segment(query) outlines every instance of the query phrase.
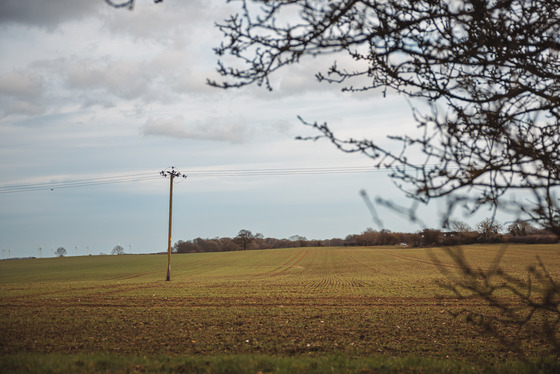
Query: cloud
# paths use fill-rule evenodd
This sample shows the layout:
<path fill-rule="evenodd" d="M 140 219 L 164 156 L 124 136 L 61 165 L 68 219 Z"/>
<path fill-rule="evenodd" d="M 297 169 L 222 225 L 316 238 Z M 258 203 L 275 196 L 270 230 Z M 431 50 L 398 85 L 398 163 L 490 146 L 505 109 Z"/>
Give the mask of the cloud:
<path fill-rule="evenodd" d="M 0 25 L 21 25 L 54 31 L 61 25 L 68 22 L 76 22 L 89 17 L 102 18 L 105 30 L 113 34 L 121 34 L 141 39 L 156 39 L 160 40 L 174 34 L 178 29 L 195 28 L 202 22 L 208 22 L 213 23 L 211 16 L 216 6 L 225 7 L 220 2 L 196 0 L 182 1 L 167 1 L 157 4 L 152 1 L 137 1 L 133 10 L 125 9 L 116 9 L 111 7 L 103 0 L 1 0 L 0 5 Z"/>
<path fill-rule="evenodd" d="M 66 83 L 70 89 L 77 89 L 81 90 L 85 93 L 92 90 L 100 91 L 103 94 L 110 94 L 128 100 L 136 99 L 144 95 L 149 94 L 150 88 L 154 73 L 141 62 L 110 61 L 85 61 L 81 64 L 73 64 L 67 72 Z"/>
<path fill-rule="evenodd" d="M 198 39 L 197 31 L 206 24 L 212 27 L 214 14 L 212 10 L 216 2 L 209 0 L 190 0 L 188 1 L 164 1 L 158 4 L 151 2 L 137 3 L 133 11 L 113 10 L 105 12 L 104 24 L 106 29 L 113 35 L 125 35 L 135 39 L 150 40 L 166 43 L 173 39 L 177 34 L 181 34 L 193 40 Z M 223 2 L 217 1 L 223 9 Z"/>
<path fill-rule="evenodd" d="M 0 118 L 10 115 L 31 116 L 42 114 L 49 110 L 79 106 L 83 108 L 94 107 L 110 108 L 127 103 L 142 105 L 157 103 L 165 106 L 180 102 L 190 95 L 213 95 L 222 93 L 206 85 L 202 74 L 188 64 L 189 53 L 169 48 L 158 51 L 152 51 L 146 56 L 138 56 L 128 59 L 120 59 L 110 55 L 92 56 L 84 56 L 70 55 L 59 58 L 33 61 L 21 70 L 15 71 L 0 72 Z"/>
<path fill-rule="evenodd" d="M 143 55 L 124 58 L 112 55 L 92 56 L 68 56 L 62 59 L 52 60 L 34 64 L 33 69 L 39 70 L 47 77 L 49 82 L 60 83 L 60 88 L 67 92 L 51 92 L 55 95 L 67 95 L 72 100 L 79 99 L 85 107 L 92 103 L 114 102 L 118 100 L 131 101 L 139 101 L 143 103 L 152 103 L 157 102 L 166 104 L 181 101 L 185 95 L 198 94 L 214 94 L 220 91 L 206 85 L 204 73 L 200 73 L 197 65 L 203 65 L 196 62 L 196 53 L 171 47 L 160 48 L 145 48 Z M 131 48 L 139 46 L 134 44 Z"/>
<path fill-rule="evenodd" d="M 18 72 L 11 72 L 0 75 L 0 94 L 4 94 L 13 96 L 22 97 L 34 94 L 40 87 L 40 83 L 38 79 L 32 75 Z"/>
<path fill-rule="evenodd" d="M 36 115 L 44 113 L 46 109 L 44 105 L 43 90 L 43 85 L 41 79 L 35 75 L 27 72 L 8 72 L 0 75 L 0 96 L 2 103 L 0 106 L 0 110 L 5 115 L 19 114 L 20 115 Z"/>
<path fill-rule="evenodd" d="M 4 0 L 0 2 L 0 24 L 22 24 L 28 26 L 43 28 L 52 31 L 58 27 L 61 23 L 68 21 L 76 21 L 89 16 L 95 15 L 100 7 L 105 5 L 101 0 L 80 1 L 72 0 L 50 0 L 46 1 L 28 0 Z"/>
<path fill-rule="evenodd" d="M 209 140 L 214 141 L 223 141 L 233 143 L 242 143 L 252 136 L 252 132 L 245 124 L 238 122 L 237 123 L 216 119 L 209 119 L 202 123 L 192 126 L 186 124 L 184 118 L 179 116 L 168 119 L 149 119 L 142 128 L 143 134 L 147 136 L 161 136 L 179 139 Z"/>

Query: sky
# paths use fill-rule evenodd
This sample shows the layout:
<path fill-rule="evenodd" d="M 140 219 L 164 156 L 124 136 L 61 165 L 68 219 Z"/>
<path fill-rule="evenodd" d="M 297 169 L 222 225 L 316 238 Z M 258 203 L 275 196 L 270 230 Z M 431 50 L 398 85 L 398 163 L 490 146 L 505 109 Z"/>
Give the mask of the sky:
<path fill-rule="evenodd" d="M 311 58 L 272 76 L 273 92 L 257 86 L 227 91 L 207 86 L 206 78 L 217 78 L 217 59 L 211 48 L 219 46 L 221 35 L 214 25 L 236 10 L 224 0 L 169 0 L 156 4 L 149 0 L 138 0 L 133 10 L 111 8 L 102 0 L 81 1 L 67 0 L 0 0 L 0 245 L 3 257 L 51 257 L 58 246 L 66 248 L 68 255 L 107 254 L 118 244 L 133 254 L 166 251 L 169 207 L 169 181 L 158 173 L 173 167 L 188 177 L 173 185 L 173 242 L 197 238 L 234 237 L 242 228 L 277 239 L 298 235 L 313 239 L 327 239 L 360 233 L 370 227 L 378 230 L 359 192 L 364 189 L 372 199 L 378 196 L 409 204 L 390 179 L 387 170 L 374 170 L 372 161 L 360 155 L 342 153 L 327 141 L 299 141 L 295 137 L 319 135 L 299 120 L 327 122 L 342 137 L 370 138 L 383 143 L 388 134 L 403 134 L 415 127 L 409 105 L 402 97 L 389 95 L 385 98 L 374 92 L 359 94 L 342 93 L 339 86 L 316 82 L 313 74 L 326 69 L 331 61 Z M 384 228 L 394 231 L 417 231 L 419 227 L 383 208 L 378 212 Z M 437 205 L 425 208 L 425 225 L 437 228 Z"/>

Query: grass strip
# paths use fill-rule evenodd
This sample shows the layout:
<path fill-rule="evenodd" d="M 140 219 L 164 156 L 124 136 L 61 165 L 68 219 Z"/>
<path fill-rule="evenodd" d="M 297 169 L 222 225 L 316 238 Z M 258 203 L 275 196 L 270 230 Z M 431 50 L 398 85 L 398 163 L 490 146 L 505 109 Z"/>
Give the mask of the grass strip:
<path fill-rule="evenodd" d="M 375 357 L 369 358 L 332 355 L 313 357 L 276 357 L 264 355 L 172 356 L 146 357 L 127 356 L 101 353 L 95 354 L 58 354 L 23 353 L 0 356 L 0 373 L 7 373 L 172 373 L 230 374 L 259 373 L 273 373 L 277 374 L 300 373 L 318 374 L 331 373 L 358 373 L 362 374 L 377 373 L 517 373 L 560 373 L 560 362 L 553 358 L 546 358 L 530 361 L 509 361 L 504 363 L 488 365 L 470 363 L 453 360 L 438 360 L 410 357 L 401 358 L 389 357 Z"/>

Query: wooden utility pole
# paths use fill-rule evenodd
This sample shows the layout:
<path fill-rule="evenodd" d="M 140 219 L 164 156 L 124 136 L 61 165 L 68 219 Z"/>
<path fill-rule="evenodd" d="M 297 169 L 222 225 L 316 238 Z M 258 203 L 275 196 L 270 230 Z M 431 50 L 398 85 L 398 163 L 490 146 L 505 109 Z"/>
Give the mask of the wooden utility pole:
<path fill-rule="evenodd" d="M 168 239 L 168 247 L 167 272 L 166 281 L 171 281 L 170 270 L 171 249 L 172 219 L 172 207 L 173 185 L 173 179 L 176 177 L 181 177 L 186 178 L 187 176 L 177 171 L 176 171 L 173 166 L 171 171 L 161 171 L 160 174 L 165 177 L 170 176 L 170 188 L 169 211 L 169 216 Z"/>
<path fill-rule="evenodd" d="M 167 272 L 166 281 L 170 281 L 171 280 L 170 275 L 170 258 L 171 254 L 172 220 L 172 202 L 173 190 L 173 186 L 174 172 L 170 173 L 170 188 L 169 209 L 169 217 L 168 238 L 168 253 L 167 268 Z"/>

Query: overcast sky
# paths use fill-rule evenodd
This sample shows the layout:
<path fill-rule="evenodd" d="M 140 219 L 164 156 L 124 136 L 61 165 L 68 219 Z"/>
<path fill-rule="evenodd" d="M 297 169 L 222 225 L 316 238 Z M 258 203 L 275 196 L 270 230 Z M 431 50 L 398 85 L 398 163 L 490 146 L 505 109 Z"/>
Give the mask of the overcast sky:
<path fill-rule="evenodd" d="M 404 200 L 384 171 L 340 173 L 343 169 L 373 165 L 365 156 L 343 154 L 326 141 L 304 142 L 295 140 L 296 136 L 318 135 L 299 121 L 298 115 L 309 121 L 328 122 L 341 136 L 368 137 L 383 142 L 387 133 L 400 134 L 415 127 L 407 101 L 397 95 L 383 98 L 375 93 L 352 95 L 340 93 L 340 87 L 315 82 L 313 75 L 328 66 L 328 61 L 307 59 L 301 65 L 272 76 L 273 92 L 257 87 L 224 91 L 206 86 L 206 78 L 216 78 L 216 58 L 211 48 L 219 45 L 220 35 L 214 25 L 233 11 L 225 0 L 166 0 L 158 5 L 149 0 L 138 0 L 133 11 L 109 8 L 103 0 L 0 1 L 0 187 L 19 185 L 30 190 L 6 193 L 0 190 L 0 244 L 4 257 L 37 256 L 41 246 L 43 258 L 62 245 L 70 255 L 109 253 L 117 243 L 136 254 L 166 250 L 169 182 L 157 173 L 172 166 L 189 176 L 185 181 L 174 185 L 173 241 L 236 235 L 241 228 L 279 238 L 301 235 L 311 239 L 343 237 L 375 226 L 359 192 L 364 188 L 372 197 L 381 196 L 398 201 Z M 419 228 L 388 212 L 380 211 L 385 227 L 394 231 L 414 231 Z M 428 226 L 438 227 L 436 216 L 425 213 Z M 40 183 L 60 183 L 53 186 L 36 187 Z M 120 175 L 129 183 L 114 183 Z"/>

